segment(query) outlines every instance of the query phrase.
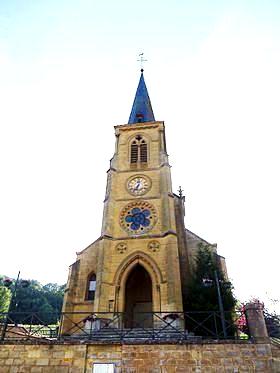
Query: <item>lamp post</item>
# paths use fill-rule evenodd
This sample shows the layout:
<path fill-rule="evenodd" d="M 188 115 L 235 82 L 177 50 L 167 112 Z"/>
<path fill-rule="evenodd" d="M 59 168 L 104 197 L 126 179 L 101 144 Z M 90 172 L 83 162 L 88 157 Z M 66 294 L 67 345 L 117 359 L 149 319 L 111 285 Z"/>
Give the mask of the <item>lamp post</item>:
<path fill-rule="evenodd" d="M 221 317 L 222 329 L 224 338 L 228 337 L 227 336 L 226 326 L 225 319 L 225 315 L 222 298 L 221 294 L 220 281 L 222 280 L 219 280 L 217 270 L 214 270 L 214 275 L 215 283 L 217 291 L 217 294 L 219 309 Z M 203 285 L 207 287 L 212 286 L 214 281 L 212 279 L 206 278 L 207 279 L 203 279 Z"/>
<path fill-rule="evenodd" d="M 13 305 L 16 298 L 16 294 L 19 282 L 20 276 L 20 271 L 19 271 L 13 288 L 9 304 L 8 311 L 7 311 L 3 327 L 1 335 L 1 339 L 2 341 L 4 340 L 7 329 L 9 316 L 10 313 Z M 22 286 L 24 287 L 28 286 L 28 281 L 22 281 Z"/>
<path fill-rule="evenodd" d="M 219 308 L 221 316 L 222 327 L 224 338 L 228 337 L 227 336 L 226 325 L 225 320 L 225 316 L 223 304 L 222 298 L 221 294 L 220 283 L 217 272 L 215 269 L 214 273 L 216 285 L 218 298 Z"/>

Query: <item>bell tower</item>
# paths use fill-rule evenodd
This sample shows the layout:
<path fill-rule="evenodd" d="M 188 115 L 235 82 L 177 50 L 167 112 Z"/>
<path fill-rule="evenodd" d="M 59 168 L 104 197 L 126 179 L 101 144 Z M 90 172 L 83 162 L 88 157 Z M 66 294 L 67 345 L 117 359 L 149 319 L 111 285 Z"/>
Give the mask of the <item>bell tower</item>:
<path fill-rule="evenodd" d="M 184 224 L 184 197 L 172 193 L 171 175 L 166 146 L 164 122 L 155 120 L 142 69 L 140 78 L 129 119 L 127 124 L 115 126 L 116 145 L 114 154 L 107 172 L 107 179 L 101 236 L 93 243 L 81 252 L 77 253 L 77 260 L 71 267 L 64 299 L 63 312 L 120 312 L 126 315 L 126 327 L 132 327 L 137 322 L 141 322 L 141 312 L 183 312 L 183 301 L 187 294 L 187 284 L 190 258 L 189 251 L 194 243 L 201 238 L 186 230 Z M 187 246 L 188 236 L 191 242 L 189 249 Z M 145 319 L 148 325 L 153 321 Z"/>
<path fill-rule="evenodd" d="M 174 198 L 171 185 L 170 167 L 166 151 L 164 123 L 155 119 L 142 71 L 128 123 L 115 127 L 116 143 L 115 153 L 111 161 L 108 177 L 103 219 L 102 236 L 106 238 L 109 253 L 106 257 L 106 269 L 103 274 L 103 281 L 107 284 L 113 281 L 115 306 L 118 311 L 124 311 L 129 300 L 125 295 L 126 281 L 134 267 L 141 266 L 150 278 L 152 286 L 152 302 L 148 302 L 149 306 L 139 301 L 144 311 L 158 311 L 162 309 L 170 311 L 182 310 L 182 302 L 178 247 L 176 228 Z M 102 309 L 107 305 L 101 294 L 106 291 L 101 288 L 100 293 L 99 305 Z M 140 311 L 141 307 L 136 301 L 135 307 Z"/>

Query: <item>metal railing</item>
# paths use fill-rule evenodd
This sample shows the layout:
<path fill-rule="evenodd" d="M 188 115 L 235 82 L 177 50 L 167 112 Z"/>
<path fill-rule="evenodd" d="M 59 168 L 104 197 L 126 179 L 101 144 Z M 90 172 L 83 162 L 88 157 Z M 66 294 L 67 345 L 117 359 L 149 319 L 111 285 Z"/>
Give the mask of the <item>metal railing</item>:
<path fill-rule="evenodd" d="M 0 329 L 2 341 L 25 340 L 33 341 L 40 340 L 50 344 L 54 341 L 85 340 L 104 342 L 133 343 L 169 342 L 173 343 L 192 342 L 207 339 L 219 340 L 228 339 L 248 339 L 249 337 L 246 326 L 246 319 L 243 311 L 225 312 L 222 320 L 220 312 L 214 311 L 202 312 L 149 312 L 127 313 L 113 312 L 65 312 L 60 314 L 26 313 L 13 312 L 0 314 Z M 48 320 L 57 320 L 57 323 L 49 323 Z"/>
<path fill-rule="evenodd" d="M 272 338 L 274 338 L 280 345 L 280 315 L 278 315 L 275 313 L 270 313 L 267 311 L 265 311 L 264 314 L 265 321 L 267 329 L 268 335 Z"/>

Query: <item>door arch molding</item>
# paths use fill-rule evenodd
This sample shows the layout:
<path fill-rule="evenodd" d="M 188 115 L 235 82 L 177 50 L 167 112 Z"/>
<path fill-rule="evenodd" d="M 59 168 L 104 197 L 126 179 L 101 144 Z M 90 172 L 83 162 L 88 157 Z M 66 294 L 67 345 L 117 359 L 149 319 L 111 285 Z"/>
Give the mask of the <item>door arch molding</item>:
<path fill-rule="evenodd" d="M 161 309 L 160 292 L 160 285 L 163 281 L 161 272 L 156 263 L 151 257 L 146 254 L 142 252 L 138 251 L 133 253 L 124 260 L 120 265 L 118 269 L 115 274 L 114 283 L 116 287 L 116 311 L 120 312 L 124 312 L 125 308 L 125 292 L 126 282 L 129 275 L 136 265 L 141 265 L 148 273 L 152 281 L 152 285 L 153 311 L 158 311 Z"/>

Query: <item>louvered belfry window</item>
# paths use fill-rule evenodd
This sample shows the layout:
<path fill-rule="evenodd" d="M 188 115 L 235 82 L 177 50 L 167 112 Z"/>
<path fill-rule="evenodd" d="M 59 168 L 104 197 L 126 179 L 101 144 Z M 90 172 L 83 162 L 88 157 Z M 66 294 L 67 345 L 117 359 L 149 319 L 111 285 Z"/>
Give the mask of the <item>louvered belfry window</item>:
<path fill-rule="evenodd" d="M 135 165 L 139 164 L 139 165 L 147 163 L 148 159 L 148 148 L 147 143 L 143 137 L 139 135 L 137 135 L 131 144 L 130 155 L 130 163 Z"/>
<path fill-rule="evenodd" d="M 137 163 L 138 159 L 138 146 L 136 140 L 134 140 L 131 145 L 131 163 Z"/>
<path fill-rule="evenodd" d="M 140 162 L 143 163 L 147 163 L 147 144 L 144 139 L 143 141 L 142 139 L 140 146 Z"/>

